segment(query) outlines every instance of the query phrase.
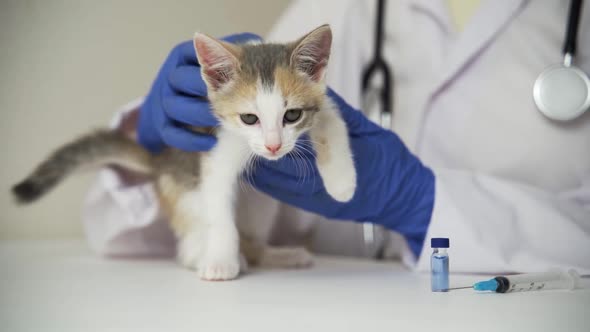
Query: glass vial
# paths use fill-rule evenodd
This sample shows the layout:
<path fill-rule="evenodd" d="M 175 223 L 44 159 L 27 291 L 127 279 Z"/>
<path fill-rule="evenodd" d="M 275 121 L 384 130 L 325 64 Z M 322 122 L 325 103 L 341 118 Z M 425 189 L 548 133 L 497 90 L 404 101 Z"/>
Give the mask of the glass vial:
<path fill-rule="evenodd" d="M 431 248 L 433 248 L 433 252 L 431 256 L 431 288 L 433 292 L 444 292 L 448 291 L 449 285 L 449 257 L 447 251 L 449 247 L 449 238 L 431 238 Z"/>

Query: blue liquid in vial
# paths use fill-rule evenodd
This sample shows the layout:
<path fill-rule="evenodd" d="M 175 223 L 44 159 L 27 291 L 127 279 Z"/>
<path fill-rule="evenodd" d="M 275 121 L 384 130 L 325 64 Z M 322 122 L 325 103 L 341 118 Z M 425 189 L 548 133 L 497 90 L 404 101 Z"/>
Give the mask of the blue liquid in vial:
<path fill-rule="evenodd" d="M 449 287 L 449 256 L 445 254 L 441 255 L 433 252 L 431 259 L 431 287 L 433 292 L 446 292 Z"/>

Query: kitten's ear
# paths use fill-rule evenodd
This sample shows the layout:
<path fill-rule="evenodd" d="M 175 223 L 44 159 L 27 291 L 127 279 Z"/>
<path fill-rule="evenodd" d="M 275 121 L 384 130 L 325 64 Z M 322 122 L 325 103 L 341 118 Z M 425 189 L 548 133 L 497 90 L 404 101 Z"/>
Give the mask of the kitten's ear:
<path fill-rule="evenodd" d="M 332 33 L 329 25 L 326 24 L 319 27 L 312 31 L 295 43 L 295 47 L 291 56 L 291 65 L 298 70 L 309 76 L 314 82 L 320 82 L 324 77 L 330 54 L 332 39 Z"/>
<path fill-rule="evenodd" d="M 194 37 L 193 42 L 199 63 L 201 67 L 201 71 L 203 78 L 207 84 L 209 89 L 216 91 L 232 81 L 237 73 L 239 48 L 234 45 L 220 41 L 201 33 L 196 33 Z"/>

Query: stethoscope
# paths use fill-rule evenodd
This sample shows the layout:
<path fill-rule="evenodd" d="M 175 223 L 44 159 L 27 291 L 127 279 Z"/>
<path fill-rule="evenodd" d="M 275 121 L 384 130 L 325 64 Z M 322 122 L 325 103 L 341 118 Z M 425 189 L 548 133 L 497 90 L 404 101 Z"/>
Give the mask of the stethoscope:
<path fill-rule="evenodd" d="M 550 119 L 560 121 L 567 121 L 575 119 L 584 113 L 590 106 L 590 80 L 586 74 L 580 69 L 573 65 L 576 50 L 578 26 L 583 4 L 583 0 L 571 0 L 570 6 L 563 52 L 564 59 L 562 64 L 556 64 L 545 69 L 538 77 L 535 82 L 533 89 L 533 93 L 534 101 L 539 111 Z"/>
<path fill-rule="evenodd" d="M 579 23 L 583 4 L 583 0 L 571 0 L 563 49 L 564 63 L 549 66 L 539 75 L 534 84 L 533 91 L 533 99 L 539 111 L 549 119 L 561 121 L 567 121 L 577 118 L 590 108 L 590 80 L 587 74 L 573 64 L 575 56 Z M 381 75 L 383 82 L 378 95 L 381 106 L 380 124 L 389 127 L 393 108 L 393 72 L 383 56 L 385 0 L 378 0 L 377 16 L 375 30 L 375 41 L 373 58 L 364 71 L 362 77 L 362 92 L 366 95 L 374 77 Z"/>
<path fill-rule="evenodd" d="M 535 81 L 533 89 L 533 99 L 538 110 L 549 119 L 559 121 L 569 121 L 578 117 L 590 108 L 590 80 L 584 72 L 573 64 L 576 50 L 578 26 L 582 10 L 583 0 L 571 0 L 563 50 L 564 59 L 563 63 L 550 66 L 543 71 Z M 362 94 L 367 97 L 370 86 L 377 93 L 380 104 L 379 122 L 381 126 L 390 129 L 394 98 L 393 94 L 394 88 L 393 72 L 383 56 L 385 0 L 378 0 L 375 30 L 374 55 L 371 61 L 366 67 L 362 75 Z M 367 253 L 378 258 L 382 253 L 382 247 L 379 243 L 378 235 L 373 224 L 366 222 L 363 226 L 363 239 Z M 375 88 L 371 83 L 377 75 L 381 77 L 382 83 L 380 88 Z"/>

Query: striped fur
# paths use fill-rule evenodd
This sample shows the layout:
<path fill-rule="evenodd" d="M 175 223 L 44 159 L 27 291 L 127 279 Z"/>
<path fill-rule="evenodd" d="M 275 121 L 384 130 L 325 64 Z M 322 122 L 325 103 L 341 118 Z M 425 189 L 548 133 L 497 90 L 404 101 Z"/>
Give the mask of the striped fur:
<path fill-rule="evenodd" d="M 53 188 L 63 179 L 74 171 L 86 168 L 95 168 L 111 164 L 115 164 L 142 173 L 149 173 L 153 171 L 152 159 L 149 153 L 132 140 L 121 133 L 114 131 L 100 130 L 83 136 L 76 140 L 61 147 L 53 153 L 43 162 L 25 179 L 13 187 L 12 192 L 19 203 L 29 203 L 38 199 Z"/>

